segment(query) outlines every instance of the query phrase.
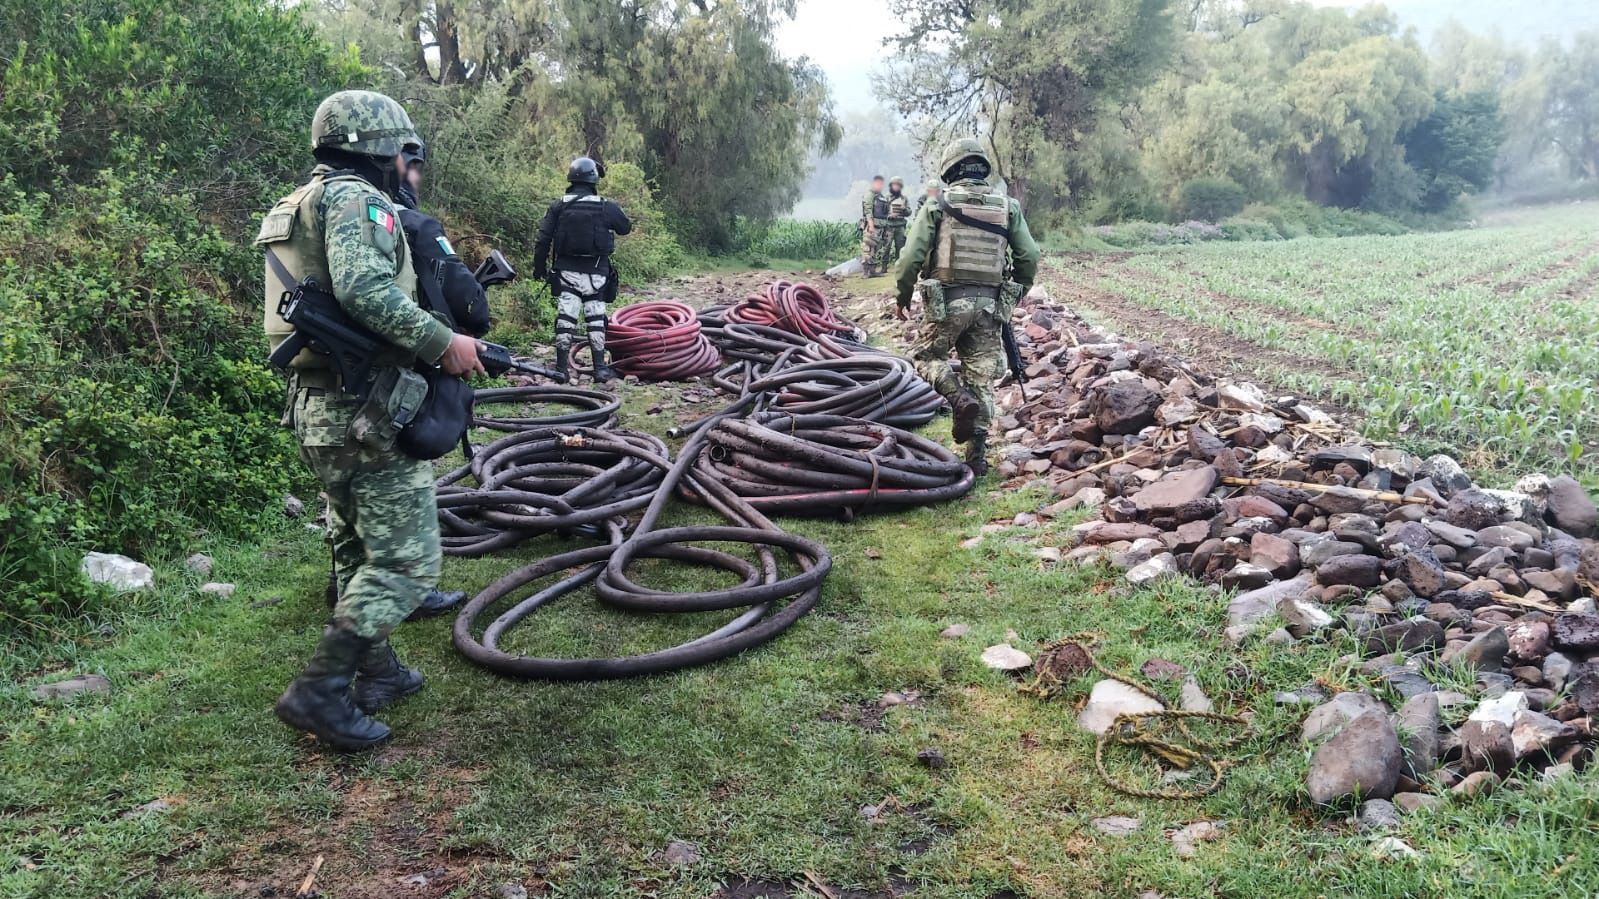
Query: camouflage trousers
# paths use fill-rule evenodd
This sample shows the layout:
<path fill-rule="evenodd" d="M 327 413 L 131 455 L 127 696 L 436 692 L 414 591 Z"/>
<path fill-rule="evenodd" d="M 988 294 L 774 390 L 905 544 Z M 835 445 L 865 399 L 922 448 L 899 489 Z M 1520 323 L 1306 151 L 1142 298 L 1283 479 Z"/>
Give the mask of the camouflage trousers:
<path fill-rule="evenodd" d="M 994 400 L 993 385 L 1004 369 L 1004 355 L 1000 320 L 993 314 L 992 301 L 952 300 L 942 320 L 925 322 L 911 353 L 915 371 L 944 397 L 952 401 L 963 387 L 971 391 L 979 401 L 980 410 L 976 425 L 976 434 L 986 434 L 994 417 Z M 958 354 L 962 369 L 958 375 L 947 361 L 952 350 Z"/>
<path fill-rule="evenodd" d="M 868 230 L 862 230 L 860 260 L 864 266 L 872 266 L 875 257 L 878 237 L 880 232 Z"/>
<path fill-rule="evenodd" d="M 902 225 L 888 225 L 880 227 L 876 235 L 877 239 L 872 264 L 875 268 L 885 271 L 890 270 L 897 260 L 906 242 L 906 227 Z"/>
<path fill-rule="evenodd" d="M 407 457 L 397 449 L 379 450 L 347 439 L 348 426 L 357 403 L 331 391 L 302 388 L 294 392 L 292 414 L 302 458 L 321 482 L 328 500 L 328 525 L 340 595 L 333 613 L 334 624 L 369 639 L 382 638 L 409 615 L 436 584 L 443 565 L 432 463 Z"/>
<path fill-rule="evenodd" d="M 557 299 L 557 316 L 555 326 L 555 345 L 559 348 L 569 348 L 577 337 L 580 318 L 586 329 L 587 340 L 596 359 L 604 353 L 607 322 L 606 290 L 608 282 L 605 275 L 563 272 L 561 286 Z"/>

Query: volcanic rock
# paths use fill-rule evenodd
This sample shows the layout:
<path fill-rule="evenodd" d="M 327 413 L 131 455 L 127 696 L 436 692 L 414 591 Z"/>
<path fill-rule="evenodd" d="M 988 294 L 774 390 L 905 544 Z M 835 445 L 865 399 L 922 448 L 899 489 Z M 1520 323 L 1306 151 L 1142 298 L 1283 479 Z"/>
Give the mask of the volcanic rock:
<path fill-rule="evenodd" d="M 1394 793 L 1402 762 L 1402 755 L 1397 735 L 1387 716 L 1379 712 L 1369 712 L 1352 720 L 1312 755 L 1306 780 L 1307 790 L 1313 802 L 1325 805 L 1356 797 L 1363 799 L 1389 799 Z"/>
<path fill-rule="evenodd" d="M 1575 479 L 1564 475 L 1551 479 L 1546 497 L 1546 518 L 1559 529 L 1577 538 L 1594 536 L 1599 517 L 1599 510 L 1583 488 Z"/>
<path fill-rule="evenodd" d="M 1386 714 L 1386 707 L 1375 697 L 1366 693 L 1350 691 L 1338 694 L 1309 712 L 1302 725 L 1301 741 L 1306 744 L 1318 743 L 1334 735 L 1351 721 L 1369 712 Z"/>
<path fill-rule="evenodd" d="M 1219 477 L 1214 467 L 1206 467 L 1171 473 L 1140 491 L 1132 499 L 1138 511 L 1147 514 L 1157 514 L 1171 512 L 1186 504 L 1205 498 L 1215 487 Z"/>
<path fill-rule="evenodd" d="M 1376 557 L 1362 554 L 1335 555 L 1316 567 L 1316 580 L 1323 585 L 1347 585 L 1363 588 L 1372 588 L 1378 585 L 1381 572 L 1381 560 Z"/>
<path fill-rule="evenodd" d="M 1397 651 L 1410 652 L 1420 649 L 1436 649 L 1444 643 L 1444 629 L 1435 622 L 1419 617 L 1415 617 L 1379 628 L 1366 637 L 1365 648 L 1368 655 L 1380 655 Z"/>
<path fill-rule="evenodd" d="M 1104 434 L 1133 434 L 1154 423 L 1156 410 L 1160 407 L 1162 400 L 1161 395 L 1146 386 L 1139 380 L 1128 380 L 1104 387 L 1093 394 L 1091 401 L 1091 411 L 1096 424 Z"/>
<path fill-rule="evenodd" d="M 1293 576 L 1299 571 L 1300 561 L 1298 548 L 1290 541 L 1276 535 L 1264 533 L 1257 533 L 1252 536 L 1250 543 L 1250 562 L 1270 572 L 1273 577 L 1279 579 Z"/>
<path fill-rule="evenodd" d="M 1433 597 L 1444 589 L 1446 571 L 1431 547 L 1424 546 L 1405 553 L 1396 560 L 1396 576 L 1417 595 L 1424 597 Z"/>
<path fill-rule="evenodd" d="M 1562 614 L 1555 619 L 1552 631 L 1552 640 L 1554 645 L 1563 650 L 1582 652 L 1591 652 L 1599 649 L 1599 615 L 1591 614 Z"/>
<path fill-rule="evenodd" d="M 1501 627 L 1495 627 L 1474 637 L 1455 657 L 1476 671 L 1497 672 L 1501 670 L 1506 655 L 1509 651 L 1509 643 L 1506 631 Z"/>
<path fill-rule="evenodd" d="M 1441 715 L 1437 693 L 1429 692 L 1413 696 L 1406 700 L 1397 713 L 1395 724 L 1400 737 L 1405 760 L 1405 773 L 1413 779 L 1421 780 L 1436 767 L 1438 751 L 1438 730 L 1441 725 Z"/>

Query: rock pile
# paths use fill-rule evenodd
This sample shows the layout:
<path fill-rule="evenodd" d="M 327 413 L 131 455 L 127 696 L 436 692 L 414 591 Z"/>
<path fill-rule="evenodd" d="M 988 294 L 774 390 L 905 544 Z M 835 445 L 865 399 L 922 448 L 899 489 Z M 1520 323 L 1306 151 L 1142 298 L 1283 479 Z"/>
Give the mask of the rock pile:
<path fill-rule="evenodd" d="M 1599 715 L 1599 619 L 1593 598 L 1599 574 L 1595 503 L 1573 478 L 1529 475 L 1507 491 L 1480 487 L 1446 454 L 1426 458 L 1370 443 L 1299 397 L 1272 397 L 1248 382 L 1212 378 L 1150 345 L 1118 341 L 1095 332 L 1037 292 L 1023 300 L 1017 336 L 1028 364 L 1027 400 L 1015 386 L 1002 390 L 1000 422 L 1007 444 L 1000 467 L 1010 486 L 1044 485 L 1058 497 L 1052 514 L 1087 507 L 1098 514 L 1074 528 L 1064 561 L 1110 560 L 1134 585 L 1181 573 L 1238 592 L 1228 605 L 1228 639 L 1288 641 L 1339 628 L 1357 638 L 1366 671 L 1403 703 L 1393 710 L 1371 695 L 1318 696 L 1314 688 L 1279 697 L 1280 701 L 1325 702 L 1306 719 L 1306 744 L 1317 745 L 1307 786 L 1317 803 L 1418 792 L 1424 780 L 1474 792 L 1519 764 L 1560 772 L 1586 763 L 1591 716 Z M 1446 672 L 1469 669 L 1476 679 L 1472 695 L 1439 688 Z M 1443 727 L 1445 711 L 1472 708 L 1458 729 Z M 1406 798 L 1401 809 L 1427 804 Z"/>

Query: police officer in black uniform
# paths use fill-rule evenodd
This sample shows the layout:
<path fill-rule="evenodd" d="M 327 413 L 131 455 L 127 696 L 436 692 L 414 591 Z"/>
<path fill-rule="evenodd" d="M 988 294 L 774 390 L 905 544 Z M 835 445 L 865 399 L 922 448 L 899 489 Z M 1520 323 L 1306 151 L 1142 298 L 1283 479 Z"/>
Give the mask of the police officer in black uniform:
<path fill-rule="evenodd" d="M 605 333 L 607 322 L 607 303 L 616 297 L 617 279 L 610 260 L 615 244 L 615 236 L 629 234 L 633 224 L 617 204 L 598 195 L 596 185 L 604 173 L 603 166 L 585 155 L 572 161 L 568 171 L 569 190 L 561 199 L 550 206 L 539 227 L 535 246 L 534 277 L 549 281 L 551 292 L 558 298 L 555 333 L 557 369 L 570 377 L 570 355 L 580 316 L 586 324 L 596 383 L 608 381 L 615 377 L 605 358 Z"/>

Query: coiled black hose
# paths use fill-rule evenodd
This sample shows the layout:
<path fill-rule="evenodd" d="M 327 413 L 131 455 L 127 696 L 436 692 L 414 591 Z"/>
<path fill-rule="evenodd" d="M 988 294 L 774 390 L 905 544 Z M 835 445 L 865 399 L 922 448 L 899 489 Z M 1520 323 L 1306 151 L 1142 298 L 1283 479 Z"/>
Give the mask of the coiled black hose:
<path fill-rule="evenodd" d="M 624 431 L 602 431 L 584 428 L 540 427 L 509 434 L 477 450 L 470 462 L 437 479 L 440 527 L 444 553 L 455 556 L 479 556 L 546 533 L 580 531 L 596 534 L 598 526 L 644 508 L 659 489 L 670 455 L 664 443 L 653 435 Z M 469 474 L 478 486 L 462 485 Z"/>
<path fill-rule="evenodd" d="M 535 385 L 529 386 L 481 389 L 474 392 L 474 426 L 508 432 L 560 426 L 603 428 L 613 424 L 621 402 L 615 395 L 601 391 L 563 386 Z M 516 404 L 521 407 L 560 406 L 573 407 L 576 411 L 548 416 L 510 416 L 482 414 L 481 409 L 486 406 L 498 406 Z"/>
<path fill-rule="evenodd" d="M 711 662 L 763 643 L 785 630 L 814 606 L 832 561 L 824 546 L 785 532 L 721 482 L 701 479 L 694 466 L 707 444 L 707 433 L 695 434 L 664 475 L 659 488 L 632 535 L 623 541 L 621 524 L 613 519 L 605 523 L 609 543 L 551 556 L 506 575 L 466 603 L 456 620 L 452 637 L 457 648 L 471 660 L 500 673 L 514 676 L 566 680 L 606 679 L 649 674 Z M 532 612 L 592 581 L 599 600 L 615 607 L 644 612 L 692 612 L 741 608 L 745 610 L 713 632 L 674 647 L 638 655 L 613 658 L 547 658 L 515 655 L 499 649 L 498 642 L 505 632 Z M 678 592 L 656 590 L 634 582 L 628 572 L 639 559 L 669 559 L 729 571 L 740 580 L 735 586 L 706 591 Z M 660 514 L 679 485 L 730 521 L 729 525 L 655 529 Z M 475 636 L 476 620 L 489 606 L 529 585 L 577 566 L 586 566 L 512 605 Z M 754 562 L 723 551 L 692 545 L 701 542 L 748 543 L 757 555 Z M 772 548 L 782 548 L 797 571 L 783 575 Z M 735 403 L 723 415 L 739 414 L 750 408 L 750 398 Z"/>
<path fill-rule="evenodd" d="M 702 432 L 710 448 L 694 461 L 696 476 L 685 491 L 694 500 L 704 500 L 691 492 L 696 485 L 714 483 L 726 488 L 753 508 L 776 514 L 846 514 L 946 501 L 969 493 L 976 479 L 969 467 L 940 443 L 889 425 L 836 415 L 766 412 L 744 420 L 722 417 Z"/>

